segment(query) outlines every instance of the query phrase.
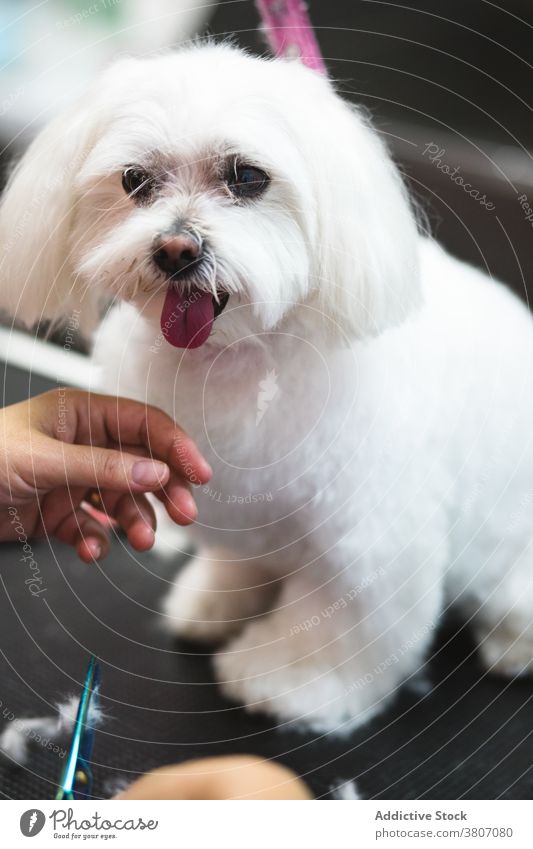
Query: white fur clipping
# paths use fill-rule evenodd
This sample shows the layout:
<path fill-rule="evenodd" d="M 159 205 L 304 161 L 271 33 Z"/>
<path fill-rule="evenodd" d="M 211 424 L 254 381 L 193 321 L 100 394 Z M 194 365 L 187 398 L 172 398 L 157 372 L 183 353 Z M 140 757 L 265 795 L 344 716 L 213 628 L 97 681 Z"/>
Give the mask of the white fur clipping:
<path fill-rule="evenodd" d="M 26 764 L 28 758 L 30 746 L 33 742 L 50 749 L 50 746 L 64 740 L 73 729 L 79 704 L 79 696 L 71 696 L 68 700 L 56 704 L 58 715 L 20 719 L 14 717 L 0 735 L 0 752 L 20 765 Z M 96 727 L 102 723 L 105 718 L 102 709 L 93 703 L 89 706 L 88 719 L 90 725 Z"/>
<path fill-rule="evenodd" d="M 126 791 L 127 788 L 133 783 L 133 779 L 127 777 L 123 775 L 114 775 L 105 779 L 103 787 L 103 797 L 111 799 Z"/>
<path fill-rule="evenodd" d="M 336 800 L 360 800 L 361 796 L 359 795 L 355 781 L 347 781 L 338 785 L 333 791 L 333 798 Z"/>

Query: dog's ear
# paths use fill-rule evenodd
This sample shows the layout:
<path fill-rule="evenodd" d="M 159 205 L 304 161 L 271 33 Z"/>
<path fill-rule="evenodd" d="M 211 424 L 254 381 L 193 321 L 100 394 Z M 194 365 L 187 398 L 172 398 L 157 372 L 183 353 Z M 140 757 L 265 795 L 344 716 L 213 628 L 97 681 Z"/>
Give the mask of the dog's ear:
<path fill-rule="evenodd" d="M 94 139 L 96 119 L 94 111 L 80 104 L 66 115 L 57 117 L 37 136 L 13 171 L 0 203 L 0 308 L 29 327 L 42 319 L 57 321 L 79 308 L 82 318 L 82 326 L 89 328 L 95 321 L 96 305 L 89 294 L 85 297 L 77 289 L 69 263 L 68 246 L 72 219 L 75 214 L 74 180 Z"/>
<path fill-rule="evenodd" d="M 419 304 L 421 298 L 418 262 L 418 235 L 416 219 L 401 178 L 384 144 L 362 114 L 339 98 L 326 81 L 320 81 L 321 92 L 320 103 L 315 98 L 315 131 L 313 135 L 315 195 L 316 241 L 314 279 L 315 301 L 332 331 L 350 339 L 376 335 L 388 327 L 400 324 Z"/>

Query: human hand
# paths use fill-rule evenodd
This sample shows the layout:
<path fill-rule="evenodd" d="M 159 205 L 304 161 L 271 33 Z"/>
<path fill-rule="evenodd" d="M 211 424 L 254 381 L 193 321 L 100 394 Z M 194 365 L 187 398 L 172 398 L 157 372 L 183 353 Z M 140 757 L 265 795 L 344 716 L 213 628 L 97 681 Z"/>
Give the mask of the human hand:
<path fill-rule="evenodd" d="M 288 768 L 278 763 L 250 755 L 234 755 L 192 760 L 184 763 L 162 767 L 142 776 L 114 798 L 119 800 L 178 799 L 214 800 L 219 799 L 277 800 L 308 800 L 312 798 L 309 788 Z"/>
<path fill-rule="evenodd" d="M 100 507 L 126 532 L 129 543 L 138 551 L 149 549 L 154 543 L 155 513 L 144 493 L 151 492 L 162 501 L 171 519 L 184 526 L 195 520 L 197 513 L 190 485 L 204 483 L 210 479 L 211 470 L 190 437 L 162 411 L 135 401 L 61 388 L 0 410 L 0 541 L 18 539 L 21 525 L 26 537 L 53 536 L 74 547 L 83 561 L 90 562 L 105 555 L 109 549 L 109 531 L 84 507 L 88 492 L 95 488 Z"/>

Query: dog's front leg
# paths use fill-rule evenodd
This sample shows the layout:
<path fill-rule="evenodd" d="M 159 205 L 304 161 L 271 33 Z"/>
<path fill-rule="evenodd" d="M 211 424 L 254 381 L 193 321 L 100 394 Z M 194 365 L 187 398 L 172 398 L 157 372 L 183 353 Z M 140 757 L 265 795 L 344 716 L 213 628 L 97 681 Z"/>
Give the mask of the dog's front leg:
<path fill-rule="evenodd" d="M 222 548 L 202 548 L 179 572 L 169 592 L 164 598 L 163 607 L 167 628 L 178 637 L 213 644 L 223 642 L 246 627 L 252 618 L 267 610 L 280 587 L 277 580 L 253 560 L 239 559 L 234 553 Z"/>
<path fill-rule="evenodd" d="M 407 574 L 396 561 L 387 568 L 371 565 L 362 573 L 360 566 L 329 578 L 324 570 L 304 570 L 285 580 L 279 598 L 269 613 L 252 622 L 214 658 L 216 673 L 225 694 L 250 710 L 267 712 L 282 723 L 296 721 L 320 730 L 346 731 L 366 721 L 383 709 L 402 681 L 415 674 L 423 663 L 440 612 L 442 601 L 440 568 L 416 567 Z"/>

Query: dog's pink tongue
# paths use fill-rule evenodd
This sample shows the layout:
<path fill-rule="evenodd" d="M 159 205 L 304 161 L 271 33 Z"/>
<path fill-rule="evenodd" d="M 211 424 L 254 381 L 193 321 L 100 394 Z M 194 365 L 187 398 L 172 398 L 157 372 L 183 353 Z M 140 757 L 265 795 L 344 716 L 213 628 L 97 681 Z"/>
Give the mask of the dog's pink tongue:
<path fill-rule="evenodd" d="M 187 294 L 181 294 L 172 287 L 168 288 L 161 316 L 161 331 L 167 342 L 178 348 L 196 348 L 202 345 L 210 335 L 214 319 L 214 306 L 211 294 L 194 291 Z"/>

